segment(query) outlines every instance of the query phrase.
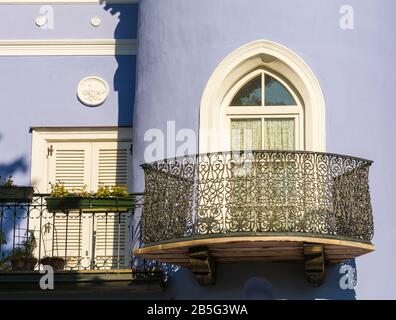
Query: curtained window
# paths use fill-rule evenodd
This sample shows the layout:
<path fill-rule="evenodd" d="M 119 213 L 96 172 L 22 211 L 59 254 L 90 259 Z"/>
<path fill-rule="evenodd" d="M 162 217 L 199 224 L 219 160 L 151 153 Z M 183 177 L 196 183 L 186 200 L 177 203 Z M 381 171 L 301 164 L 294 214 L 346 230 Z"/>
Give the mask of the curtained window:
<path fill-rule="evenodd" d="M 231 150 L 287 150 L 304 149 L 303 128 L 303 117 L 302 106 L 297 95 L 287 83 L 287 82 L 279 77 L 264 70 L 256 70 L 237 83 L 231 91 L 232 96 L 227 111 L 227 116 L 229 120 L 230 132 L 230 144 Z"/>

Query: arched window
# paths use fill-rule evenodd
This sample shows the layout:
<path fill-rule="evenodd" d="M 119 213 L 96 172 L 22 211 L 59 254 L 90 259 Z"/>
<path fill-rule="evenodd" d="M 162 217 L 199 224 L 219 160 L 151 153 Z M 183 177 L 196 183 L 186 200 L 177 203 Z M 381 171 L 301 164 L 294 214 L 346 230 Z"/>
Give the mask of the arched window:
<path fill-rule="evenodd" d="M 229 138 L 226 142 L 226 148 L 232 150 L 304 150 L 304 123 L 303 106 L 298 96 L 287 82 L 280 77 L 264 69 L 257 69 L 239 80 L 232 88 L 226 96 L 223 102 L 224 105 L 226 126 Z"/>
<path fill-rule="evenodd" d="M 307 64 L 296 54 L 282 45 L 266 40 L 260 40 L 248 44 L 235 50 L 220 63 L 207 82 L 201 101 L 199 129 L 200 127 L 199 149 L 201 153 L 241 149 L 268 149 L 322 151 L 326 151 L 325 140 L 325 102 L 319 83 Z"/>

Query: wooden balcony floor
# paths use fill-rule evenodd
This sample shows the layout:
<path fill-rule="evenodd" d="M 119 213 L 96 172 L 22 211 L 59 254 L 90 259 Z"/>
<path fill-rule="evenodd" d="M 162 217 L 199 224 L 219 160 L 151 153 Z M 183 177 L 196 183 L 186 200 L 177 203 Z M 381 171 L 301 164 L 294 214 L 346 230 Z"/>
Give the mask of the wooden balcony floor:
<path fill-rule="evenodd" d="M 250 236 L 211 238 L 179 241 L 147 246 L 134 251 L 134 254 L 142 257 L 185 267 L 191 267 L 189 259 L 189 249 L 195 247 L 207 247 L 212 256 L 217 263 L 251 262 L 258 261 L 304 261 L 303 248 L 304 244 L 308 244 L 323 245 L 325 260 L 327 263 L 334 264 L 357 257 L 375 250 L 375 247 L 371 244 L 362 242 L 323 237 L 301 236 L 294 236 L 286 235 L 284 236 Z"/>

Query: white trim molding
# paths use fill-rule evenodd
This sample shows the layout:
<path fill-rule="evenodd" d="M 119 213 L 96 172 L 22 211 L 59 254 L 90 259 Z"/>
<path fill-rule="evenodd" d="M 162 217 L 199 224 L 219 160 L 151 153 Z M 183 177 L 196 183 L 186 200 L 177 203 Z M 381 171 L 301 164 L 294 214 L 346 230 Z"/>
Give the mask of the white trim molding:
<path fill-rule="evenodd" d="M 132 142 L 133 128 L 131 127 L 60 127 L 44 128 L 31 128 L 32 138 L 31 172 L 31 184 L 40 192 L 47 192 L 48 187 L 47 183 L 48 179 L 48 169 L 43 169 L 48 159 L 48 153 L 47 146 L 49 143 L 68 142 L 78 142 L 93 141 L 110 142 L 114 141 L 121 142 Z"/>
<path fill-rule="evenodd" d="M 138 4 L 140 0 L 0 0 L 0 4 L 105 4 L 103 3 L 112 4 Z"/>
<path fill-rule="evenodd" d="M 76 56 L 81 55 L 85 56 L 110 55 L 136 55 L 137 49 L 137 43 L 136 39 L 66 39 L 64 40 L 0 40 L 0 56 Z"/>
<path fill-rule="evenodd" d="M 243 46 L 233 52 L 220 63 L 208 81 L 202 96 L 200 110 L 199 153 L 223 151 L 224 145 L 224 132 L 222 132 L 222 123 L 223 119 L 221 110 L 228 93 L 240 79 L 257 69 L 262 68 L 286 78 L 295 91 L 300 97 L 304 111 L 304 145 L 306 150 L 313 151 L 325 151 L 326 147 L 325 126 L 325 101 L 319 83 L 314 74 L 304 61 L 296 54 L 282 45 L 266 40 L 259 40 Z"/>

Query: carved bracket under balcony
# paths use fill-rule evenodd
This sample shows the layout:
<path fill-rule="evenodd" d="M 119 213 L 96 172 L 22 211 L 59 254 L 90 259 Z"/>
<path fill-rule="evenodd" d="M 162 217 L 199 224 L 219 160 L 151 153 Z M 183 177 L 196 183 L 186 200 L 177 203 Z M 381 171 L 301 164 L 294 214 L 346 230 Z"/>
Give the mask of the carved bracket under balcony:
<path fill-rule="evenodd" d="M 189 261 L 191 266 L 190 268 L 197 280 L 200 285 L 205 286 L 215 285 L 215 264 L 214 260 L 209 251 L 207 247 L 193 247 L 189 249 Z"/>
<path fill-rule="evenodd" d="M 308 282 L 312 284 L 314 287 L 318 287 L 322 285 L 324 281 L 325 275 L 325 268 L 324 249 L 322 245 L 310 244 L 304 244 L 303 248 L 304 252 L 305 268 L 305 274 Z"/>

